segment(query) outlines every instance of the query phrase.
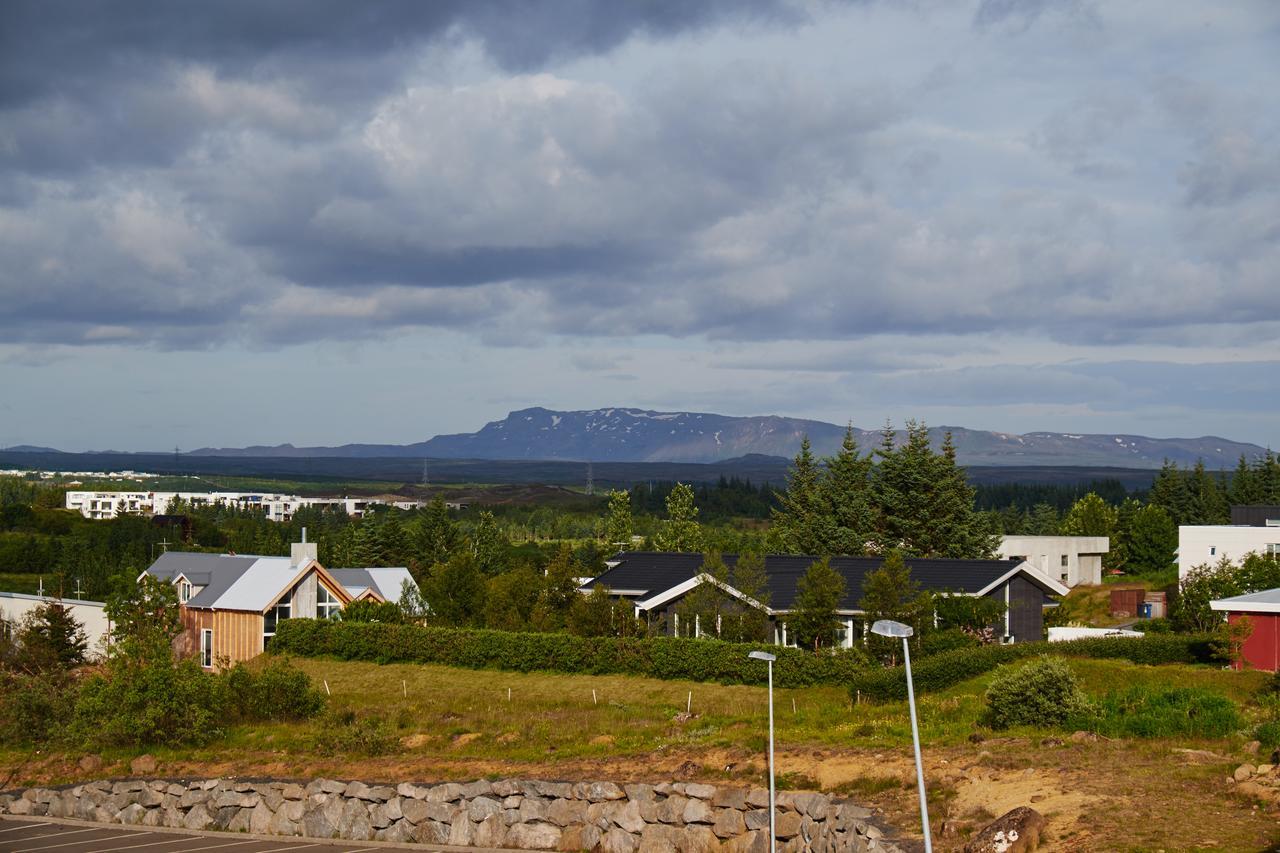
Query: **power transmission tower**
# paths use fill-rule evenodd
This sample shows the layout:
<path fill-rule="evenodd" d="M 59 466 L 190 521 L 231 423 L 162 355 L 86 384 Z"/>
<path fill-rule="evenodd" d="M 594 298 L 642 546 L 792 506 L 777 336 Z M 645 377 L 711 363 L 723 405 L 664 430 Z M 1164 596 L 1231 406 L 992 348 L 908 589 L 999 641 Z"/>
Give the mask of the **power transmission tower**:
<path fill-rule="evenodd" d="M 594 494 L 592 465 L 589 461 L 587 464 L 586 481 L 586 494 L 590 496 Z"/>
<path fill-rule="evenodd" d="M 430 485 L 429 480 L 429 467 L 428 462 L 424 459 L 423 464 L 421 482 L 424 485 Z"/>

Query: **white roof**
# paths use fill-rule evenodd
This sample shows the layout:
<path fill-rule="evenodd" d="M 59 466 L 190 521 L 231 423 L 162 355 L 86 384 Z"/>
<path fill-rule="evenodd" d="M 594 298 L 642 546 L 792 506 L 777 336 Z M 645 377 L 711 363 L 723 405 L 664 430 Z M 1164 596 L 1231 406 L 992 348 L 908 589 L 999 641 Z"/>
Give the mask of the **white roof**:
<path fill-rule="evenodd" d="M 1211 601 L 1210 606 L 1214 611 L 1241 612 L 1280 613 L 1280 588 L 1277 588 Z"/>
<path fill-rule="evenodd" d="M 292 581 L 305 567 L 294 565 L 289 557 L 259 557 L 217 600 L 214 606 L 218 609 L 261 611 L 267 608 L 275 599 L 288 590 Z"/>

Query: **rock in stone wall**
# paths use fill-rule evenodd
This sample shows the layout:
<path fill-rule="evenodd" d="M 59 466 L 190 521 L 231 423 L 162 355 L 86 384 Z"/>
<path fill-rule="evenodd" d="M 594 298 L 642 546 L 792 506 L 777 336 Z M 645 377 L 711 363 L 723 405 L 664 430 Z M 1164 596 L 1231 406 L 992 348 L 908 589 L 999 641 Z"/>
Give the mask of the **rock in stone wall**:
<path fill-rule="evenodd" d="M 766 853 L 768 849 L 768 792 L 692 783 L 630 784 L 512 780 L 392 786 L 320 779 L 306 784 L 213 779 L 193 781 L 143 780 L 99 781 L 62 789 L 36 788 L 0 794 L 0 814 L 46 816 L 141 826 L 160 826 L 273 835 L 604 853 L 706 853 Z M 777 795 L 778 849 L 787 853 L 835 853 L 896 850 L 863 807 L 819 793 L 783 792 Z"/>

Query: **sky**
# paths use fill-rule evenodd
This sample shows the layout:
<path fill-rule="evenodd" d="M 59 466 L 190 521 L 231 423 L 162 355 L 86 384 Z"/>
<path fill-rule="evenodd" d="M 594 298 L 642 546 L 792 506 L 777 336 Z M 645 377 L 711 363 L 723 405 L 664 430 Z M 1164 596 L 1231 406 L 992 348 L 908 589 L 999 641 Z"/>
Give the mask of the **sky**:
<path fill-rule="evenodd" d="M 225 2 L 12 0 L 0 5 L 0 444 L 131 450 L 274 444 L 406 443 L 478 428 L 516 408 L 585 409 L 612 406 L 807 417 L 871 428 L 909 418 L 978 429 L 1225 437 L 1280 448 L 1280 3 L 1185 0 L 706 0 L 702 2 L 229 0 Z"/>

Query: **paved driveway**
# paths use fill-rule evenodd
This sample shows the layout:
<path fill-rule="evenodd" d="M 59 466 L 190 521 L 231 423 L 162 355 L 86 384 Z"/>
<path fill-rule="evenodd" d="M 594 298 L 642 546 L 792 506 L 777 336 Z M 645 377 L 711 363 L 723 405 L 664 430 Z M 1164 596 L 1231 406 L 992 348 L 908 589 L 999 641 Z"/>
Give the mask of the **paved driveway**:
<path fill-rule="evenodd" d="M 458 848 L 420 845 L 404 846 L 373 842 L 267 839 L 230 833 L 195 833 L 169 830 L 141 829 L 40 818 L 2 817 L 0 821 L 0 853 L 116 853 L 193 853 L 200 850 L 222 853 L 292 853 L 299 850 L 308 853 L 371 853 L 396 850 L 465 850 L 476 853 L 478 848 Z"/>

